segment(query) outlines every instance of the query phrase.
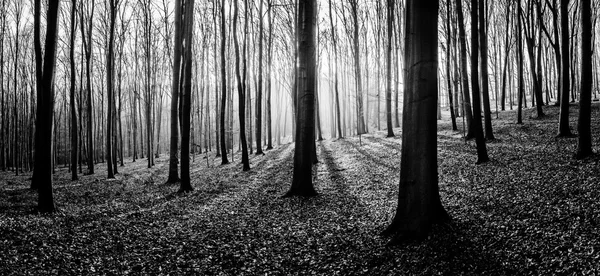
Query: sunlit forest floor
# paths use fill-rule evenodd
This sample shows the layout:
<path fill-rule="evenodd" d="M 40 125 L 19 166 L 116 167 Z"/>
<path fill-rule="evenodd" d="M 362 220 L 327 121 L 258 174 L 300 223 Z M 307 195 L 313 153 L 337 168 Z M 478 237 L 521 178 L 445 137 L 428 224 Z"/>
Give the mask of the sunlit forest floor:
<path fill-rule="evenodd" d="M 600 163 L 598 155 L 580 162 L 572 158 L 576 148 L 576 139 L 555 139 L 558 107 L 544 107 L 547 117 L 534 120 L 533 109 L 524 110 L 524 125 L 517 125 L 514 111 L 501 112 L 493 124 L 497 141 L 487 144 L 492 162 L 476 166 L 474 141 L 464 142 L 461 132 L 452 132 L 448 118 L 439 123 L 439 177 L 442 202 L 453 219 L 452 224 L 435 227 L 428 240 L 389 247 L 379 234 L 391 220 L 396 206 L 399 174 L 400 138 L 384 138 L 384 132 L 337 140 L 328 140 L 318 143 L 319 164 L 314 168 L 316 188 L 320 196 L 308 199 L 281 197 L 291 184 L 293 144 L 282 145 L 262 156 L 251 156 L 252 172 L 242 172 L 238 154 L 233 164 L 220 166 L 220 159 L 195 157 L 192 175 L 194 191 L 188 194 L 177 194 L 178 185 L 165 185 L 168 163 L 166 155 L 159 158 L 154 168 L 147 170 L 145 160 L 125 164 L 116 180 L 106 181 L 104 164 L 97 165 L 97 173 L 72 183 L 66 169 L 60 169 L 55 176 L 55 196 L 60 212 L 54 215 L 38 215 L 31 212 L 36 203 L 36 193 L 28 190 L 30 174 L 15 177 L 13 172 L 0 173 L 0 275 L 129 274 L 272 275 L 316 275 L 495 274 L 517 275 L 532 274 L 599 274 L 600 270 Z M 600 144 L 600 105 L 594 103 L 592 124 L 595 148 Z M 577 105 L 571 105 L 571 126 L 576 133 Z"/>

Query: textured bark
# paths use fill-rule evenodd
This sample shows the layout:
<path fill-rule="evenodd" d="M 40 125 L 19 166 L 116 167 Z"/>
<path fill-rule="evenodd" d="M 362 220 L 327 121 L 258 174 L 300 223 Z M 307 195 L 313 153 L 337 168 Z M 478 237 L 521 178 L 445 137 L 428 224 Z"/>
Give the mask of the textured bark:
<path fill-rule="evenodd" d="M 312 180 L 313 148 L 315 144 L 314 139 L 314 129 L 315 112 L 314 108 L 315 98 L 314 94 L 316 73 L 316 46 L 315 35 L 316 15 L 317 5 L 316 0 L 299 0 L 298 25 L 299 39 L 298 94 L 298 105 L 296 121 L 297 122 L 296 139 L 294 157 L 294 168 L 292 185 L 285 196 L 301 196 L 305 197 L 317 195 Z"/>
<path fill-rule="evenodd" d="M 193 190 L 190 180 L 190 128 L 191 112 L 192 74 L 193 37 L 194 7 L 194 0 L 186 0 L 184 5 L 185 7 L 185 25 L 184 29 L 185 39 L 185 46 L 183 56 L 184 62 L 182 96 L 182 124 L 181 147 L 181 178 L 179 192 L 188 192 Z"/>
<path fill-rule="evenodd" d="M 172 67 L 173 73 L 171 92 L 170 130 L 171 132 L 170 136 L 169 169 L 169 173 L 167 183 L 175 183 L 179 181 L 178 164 L 178 142 L 179 138 L 178 117 L 179 98 L 181 63 L 182 31 L 181 12 L 181 0 L 175 0 L 175 17 L 174 21 L 175 27 L 174 36 L 173 59 L 173 63 Z"/>
<path fill-rule="evenodd" d="M 108 43 L 107 48 L 108 48 L 106 60 L 107 95 L 107 105 L 106 138 L 106 153 L 105 151 L 107 162 L 107 178 L 114 178 L 113 163 L 113 152 L 112 148 L 113 144 L 113 135 L 114 125 L 113 121 L 114 111 L 114 94 L 113 96 L 114 88 L 114 38 L 116 15 L 116 0 L 109 0 L 109 13 L 110 18 L 109 25 L 109 35 L 107 43 Z"/>
<path fill-rule="evenodd" d="M 437 105 L 438 79 L 437 75 L 438 65 L 437 47 L 438 41 L 438 1 L 408 0 L 407 5 L 407 30 L 406 34 L 407 46 L 405 54 L 407 62 L 406 86 L 403 105 L 404 108 L 400 181 L 399 185 L 398 204 L 394 218 L 383 234 L 394 238 L 389 243 L 394 244 L 407 239 L 421 239 L 428 235 L 431 225 L 449 220 L 448 216 L 441 203 L 438 188 L 437 157 Z"/>
<path fill-rule="evenodd" d="M 479 13 L 479 33 L 480 45 L 481 61 L 480 65 L 481 75 L 481 79 L 480 81 L 482 86 L 481 89 L 483 101 L 484 123 L 484 127 L 485 139 L 489 141 L 495 140 L 493 132 L 492 124 L 491 119 L 491 112 L 489 96 L 488 62 L 488 55 L 487 36 L 486 21 L 487 17 L 486 13 L 485 0 L 479 0 L 479 6 L 481 11 Z"/>

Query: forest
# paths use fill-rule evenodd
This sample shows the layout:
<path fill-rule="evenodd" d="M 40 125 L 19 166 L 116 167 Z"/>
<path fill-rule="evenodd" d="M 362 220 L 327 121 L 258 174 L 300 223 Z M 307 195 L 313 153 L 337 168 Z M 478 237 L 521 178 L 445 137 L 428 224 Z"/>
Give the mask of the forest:
<path fill-rule="evenodd" d="M 168 275 L 431 275 L 435 274 L 514 275 L 593 275 L 600 274 L 600 156 L 596 152 L 600 139 L 600 40 L 600 0 L 207 0 L 0 0 L 0 275 Z"/>

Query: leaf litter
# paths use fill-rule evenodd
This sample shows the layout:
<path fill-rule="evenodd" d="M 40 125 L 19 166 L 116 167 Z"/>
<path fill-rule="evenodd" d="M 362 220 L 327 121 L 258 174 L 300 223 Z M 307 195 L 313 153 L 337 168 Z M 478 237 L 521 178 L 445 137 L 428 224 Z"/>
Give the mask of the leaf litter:
<path fill-rule="evenodd" d="M 192 165 L 192 185 L 195 191 L 185 194 L 177 194 L 178 185 L 165 184 L 169 159 L 165 155 L 158 159 L 154 168 L 147 169 L 143 160 L 121 167 L 116 180 L 107 181 L 103 174 L 106 164 L 97 164 L 95 175 L 81 176 L 79 181 L 71 182 L 66 168 L 59 168 L 54 177 L 56 199 L 60 212 L 53 215 L 39 215 L 31 213 L 38 195 L 28 189 L 30 173 L 14 176 L 14 172 L 0 172 L 0 275 L 154 274 L 245 275 L 421 275 L 444 274 L 530 275 L 561 274 L 593 275 L 600 273 L 600 174 L 598 154 L 585 160 L 572 159 L 577 139 L 556 139 L 554 131 L 559 109 L 547 106 L 543 110 L 548 114 L 545 118 L 525 121 L 524 125 L 514 125 L 515 112 L 501 112 L 499 120 L 493 120 L 497 141 L 487 144 L 491 162 L 475 166 L 475 142 L 462 140 L 460 132 L 452 131 L 448 120 L 440 121 L 438 145 L 439 181 L 442 202 L 453 219 L 451 225 L 435 226 L 427 240 L 386 248 L 387 240 L 378 235 L 393 218 L 397 200 L 401 143 L 401 137 L 386 138 L 382 132 L 318 143 L 319 162 L 313 169 L 314 182 L 319 195 L 313 198 L 281 198 L 291 184 L 293 144 L 282 145 L 262 156 L 251 155 L 252 171 L 243 173 L 238 159 L 227 165 L 220 165 L 220 159 L 198 154 Z M 592 130 L 595 146 L 600 144 L 600 125 L 595 123 Z M 593 118 L 600 118 L 597 103 L 593 109 Z M 575 120 L 577 107 L 572 106 L 571 118 Z"/>

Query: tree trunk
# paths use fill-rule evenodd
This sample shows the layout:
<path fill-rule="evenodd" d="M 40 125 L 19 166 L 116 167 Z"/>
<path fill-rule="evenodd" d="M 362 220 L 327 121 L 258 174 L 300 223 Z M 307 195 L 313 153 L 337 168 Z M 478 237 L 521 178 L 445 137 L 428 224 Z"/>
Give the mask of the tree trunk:
<path fill-rule="evenodd" d="M 395 0 L 387 0 L 387 40 L 386 63 L 386 111 L 387 133 L 387 137 L 394 137 L 392 119 L 392 79 L 391 58 L 392 54 L 393 32 L 393 23 Z"/>
<path fill-rule="evenodd" d="M 221 3 L 221 65 L 221 85 L 222 89 L 221 94 L 220 125 L 220 142 L 222 154 L 221 153 L 222 163 L 220 164 L 224 165 L 229 163 L 227 155 L 226 134 L 225 129 L 226 125 L 225 124 L 227 92 L 226 65 L 226 38 L 227 34 L 225 20 L 226 15 L 225 10 L 225 0 L 222 0 Z"/>
<path fill-rule="evenodd" d="M 184 4 L 185 6 L 185 24 L 183 33 L 185 36 L 185 46 L 183 56 L 184 61 L 183 68 L 182 111 L 182 126 L 181 149 L 181 179 L 179 192 L 188 192 L 193 190 L 190 180 L 190 128 L 191 112 L 192 74 L 193 37 L 194 7 L 194 0 L 186 0 Z"/>
<path fill-rule="evenodd" d="M 47 21 L 46 28 L 46 40 L 42 64 L 42 54 L 40 40 L 40 19 L 41 15 L 40 8 L 40 0 L 35 0 L 34 5 L 34 38 L 36 61 L 36 75 L 38 92 L 37 95 L 37 108 L 36 129 L 39 133 L 35 146 L 35 167 L 39 174 L 31 181 L 37 181 L 38 195 L 38 211 L 45 213 L 55 212 L 52 182 L 52 138 L 54 103 L 54 92 L 53 85 L 56 56 L 56 45 L 58 29 L 58 13 L 60 2 L 59 0 L 49 0 L 46 16 Z M 39 65 L 43 64 L 43 68 Z"/>
<path fill-rule="evenodd" d="M 451 49 L 453 48 L 452 43 L 453 39 L 452 36 L 450 20 L 451 16 L 451 2 L 448 0 L 446 2 L 446 27 L 447 31 L 446 36 L 447 40 L 446 47 L 446 68 L 447 88 L 449 107 L 451 115 L 452 128 L 454 131 L 458 130 L 456 120 L 456 116 L 454 108 L 453 94 L 451 76 L 451 61 L 450 63 L 451 55 Z"/>
<path fill-rule="evenodd" d="M 581 76 L 580 107 L 578 123 L 578 145 L 575 156 L 578 159 L 582 159 L 592 155 L 591 118 L 591 99 L 593 79 L 592 65 L 593 57 L 592 43 L 591 2 L 590 0 L 582 0 L 581 19 L 581 25 L 582 31 L 581 40 Z"/>
<path fill-rule="evenodd" d="M 491 112 L 489 96 L 488 61 L 487 31 L 486 24 L 487 15 L 486 14 L 486 1 L 482 0 L 479 0 L 479 5 L 480 9 L 479 16 L 479 30 L 481 61 L 480 65 L 481 75 L 482 95 L 483 99 L 483 105 L 485 133 L 485 140 L 490 141 L 496 140 L 493 133 L 491 118 Z M 475 94 L 474 96 L 474 102 L 475 100 Z M 475 113 L 475 118 L 477 115 Z"/>
<path fill-rule="evenodd" d="M 458 19 L 459 32 L 460 54 L 462 82 L 464 113 L 467 122 L 467 132 L 466 139 L 472 139 L 475 134 L 472 126 L 473 116 L 473 112 L 471 106 L 471 101 L 469 87 L 469 82 L 467 61 L 466 34 L 464 25 L 464 21 L 462 7 L 462 0 L 456 0 L 456 4 Z"/>
<path fill-rule="evenodd" d="M 523 57 L 522 34 L 522 15 L 521 0 L 517 0 L 517 9 L 518 13 L 517 14 L 517 43 L 518 65 L 518 91 L 517 95 L 518 99 L 517 122 L 517 124 L 522 124 L 522 113 L 524 93 L 523 65 Z"/>
<path fill-rule="evenodd" d="M 340 106 L 339 93 L 339 89 L 338 70 L 335 70 L 334 81 L 335 99 L 336 119 L 338 138 L 341 139 L 344 137 L 342 133 L 341 115 Z M 337 42 L 336 35 L 335 26 L 333 21 L 332 8 L 332 1 L 334 0 L 329 0 L 329 11 L 330 21 L 332 32 L 332 40 L 334 56 L 334 65 L 337 66 L 338 62 Z"/>
<path fill-rule="evenodd" d="M 70 131 L 71 133 L 71 178 L 73 181 L 78 180 L 77 169 L 78 137 L 77 138 L 78 131 L 77 118 L 75 102 L 75 88 L 76 82 L 75 61 L 74 57 L 75 41 L 75 27 L 76 1 L 72 0 L 71 3 L 71 15 L 70 22 L 71 26 L 70 35 L 70 48 L 69 52 L 70 62 L 70 103 L 71 123 L 71 127 Z"/>
<path fill-rule="evenodd" d="M 293 196 L 300 196 L 307 197 L 316 195 L 312 180 L 313 150 L 314 144 L 314 116 L 315 112 L 314 107 L 315 99 L 314 95 L 316 72 L 316 50 L 315 31 L 317 4 L 316 0 L 299 0 L 299 8 L 297 26 L 299 34 L 299 49 L 298 68 L 299 72 L 298 91 L 298 99 L 296 141 L 295 145 L 293 182 L 289 190 L 285 195 L 286 197 Z"/>
<path fill-rule="evenodd" d="M 569 126 L 569 107 L 570 71 L 569 32 L 569 24 L 568 26 L 569 15 L 568 10 L 569 0 L 561 0 L 561 5 L 560 9 L 561 17 L 561 38 L 562 56 L 561 84 L 562 86 L 560 92 L 560 109 L 558 133 L 557 137 L 569 137 L 573 136 Z"/>
<path fill-rule="evenodd" d="M 179 105 L 178 101 L 180 85 L 181 59 L 182 37 L 182 24 L 181 20 L 182 14 L 181 0 L 176 0 L 175 3 L 174 20 L 175 29 L 174 33 L 173 62 L 172 68 L 173 72 L 171 92 L 170 130 L 171 132 L 170 136 L 169 169 L 169 173 L 167 183 L 175 183 L 179 181 L 178 168 L 178 139 L 179 141 L 178 132 L 179 131 L 178 124 L 178 109 Z"/>
<path fill-rule="evenodd" d="M 114 178 L 113 165 L 113 161 L 112 140 L 113 136 L 112 132 L 114 129 L 113 121 L 114 97 L 113 93 L 114 91 L 114 40 L 114 33 L 116 17 L 116 0 L 109 0 L 109 13 L 110 18 L 109 25 L 109 34 L 107 45 L 108 50 L 106 60 L 107 95 L 107 105 L 106 138 L 106 146 L 107 172 L 107 178 Z"/>
<path fill-rule="evenodd" d="M 441 203 L 438 189 L 437 156 L 437 122 L 436 118 L 438 81 L 437 77 L 438 61 L 437 51 L 438 39 L 438 1 L 430 1 L 408 0 L 406 11 L 406 60 L 408 65 L 403 107 L 404 113 L 402 127 L 402 144 L 401 167 L 398 200 L 398 204 L 394 218 L 392 222 L 382 234 L 389 236 L 394 235 L 390 243 L 394 244 L 406 239 L 421 239 L 427 236 L 433 224 L 448 221 L 449 218 Z"/>
<path fill-rule="evenodd" d="M 242 155 L 243 171 L 247 171 L 250 170 L 249 160 L 246 137 L 245 128 L 245 83 L 242 79 L 240 72 L 240 58 L 238 36 L 237 32 L 238 10 L 238 5 L 237 1 L 234 1 L 233 35 L 234 42 L 235 56 L 235 67 L 236 79 L 238 83 L 237 87 L 238 93 L 239 108 L 238 112 L 240 128 L 240 141 L 242 148 Z M 244 51 L 243 55 L 244 63 L 245 68 L 245 44 L 244 46 Z M 247 1 L 245 7 L 247 10 Z"/>
<path fill-rule="evenodd" d="M 472 126 L 476 140 L 478 160 L 477 158 L 477 164 L 483 163 L 489 161 L 481 120 L 481 106 L 478 71 L 479 58 L 478 57 L 479 48 L 478 27 L 477 19 L 478 17 L 478 2 L 483 0 L 472 0 L 471 11 L 471 18 L 474 18 L 471 22 L 471 37 L 472 41 L 471 46 L 471 84 L 473 92 L 473 119 Z"/>

